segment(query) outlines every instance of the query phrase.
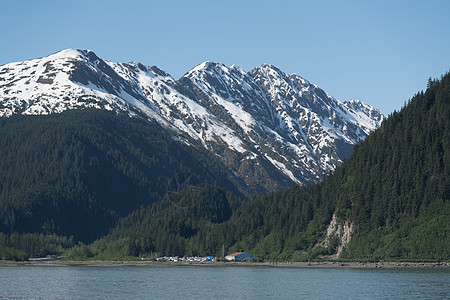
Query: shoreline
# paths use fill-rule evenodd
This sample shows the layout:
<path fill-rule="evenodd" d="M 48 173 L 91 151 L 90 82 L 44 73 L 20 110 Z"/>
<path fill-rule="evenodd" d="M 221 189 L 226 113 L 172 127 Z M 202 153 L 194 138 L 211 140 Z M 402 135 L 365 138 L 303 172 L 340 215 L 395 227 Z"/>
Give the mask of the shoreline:
<path fill-rule="evenodd" d="M 0 261 L 0 267 L 11 266 L 45 266 L 66 267 L 75 266 L 98 267 L 187 267 L 246 267 L 301 268 L 326 268 L 377 269 L 404 269 L 408 268 L 417 269 L 450 269 L 450 262 L 342 262 L 334 261 L 312 262 L 280 262 L 276 263 L 268 262 L 214 262 L 192 263 L 153 262 L 129 261 L 74 261 L 53 260 L 49 261 L 25 261 L 21 262 L 9 261 Z"/>

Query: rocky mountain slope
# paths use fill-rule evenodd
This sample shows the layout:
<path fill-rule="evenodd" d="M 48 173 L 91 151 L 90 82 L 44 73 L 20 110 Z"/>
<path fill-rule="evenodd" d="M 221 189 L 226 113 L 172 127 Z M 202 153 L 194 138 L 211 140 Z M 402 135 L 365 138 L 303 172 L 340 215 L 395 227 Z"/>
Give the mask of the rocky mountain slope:
<path fill-rule="evenodd" d="M 217 156 L 253 190 L 261 192 L 296 183 L 316 182 L 348 157 L 354 145 L 363 140 L 369 133 L 380 125 L 384 117 L 378 110 L 367 104 L 356 100 L 341 102 L 296 74 L 288 75 L 274 66 L 265 64 L 247 72 L 236 66 L 228 67 L 220 63 L 206 62 L 195 67 L 178 80 L 156 67 L 145 66 L 139 63 L 116 63 L 101 59 L 93 51 L 67 49 L 43 58 L 0 66 L 0 116 L 7 117 L 14 114 L 35 115 L 58 113 L 68 109 L 94 108 L 127 112 L 131 116 L 155 120 L 165 127 L 175 139 L 194 145 L 193 140 L 200 142 L 203 147 Z"/>

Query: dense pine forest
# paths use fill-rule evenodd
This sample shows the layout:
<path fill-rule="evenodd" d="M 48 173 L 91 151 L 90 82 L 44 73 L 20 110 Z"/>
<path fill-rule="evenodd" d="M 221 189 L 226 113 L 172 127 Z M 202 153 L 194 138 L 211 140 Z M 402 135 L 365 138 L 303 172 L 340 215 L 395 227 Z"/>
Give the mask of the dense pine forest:
<path fill-rule="evenodd" d="M 165 130 L 159 125 L 145 120 L 98 110 L 82 110 L 44 116 L 16 116 L 0 119 L 0 231 L 7 234 L 22 233 L 55 234 L 68 237 L 73 236 L 76 241 L 91 242 L 107 233 L 117 220 L 142 206 L 148 205 L 158 200 L 169 191 L 180 187 L 176 186 L 172 187 L 176 175 L 191 174 L 190 183 L 206 182 L 223 186 L 241 196 L 247 193 L 245 185 L 211 156 L 172 138 L 169 131 Z M 219 167 L 205 171 L 204 163 L 214 164 Z"/>
<path fill-rule="evenodd" d="M 190 184 L 183 189 L 164 189 L 172 179 L 171 174 L 196 174 L 196 157 L 166 136 L 141 141 L 142 135 L 155 137 L 158 133 L 140 134 L 135 140 L 129 137 L 130 126 L 128 122 L 103 127 L 101 134 L 91 129 L 99 122 L 97 112 L 92 112 L 90 122 L 79 122 L 80 114 L 72 113 L 73 124 L 61 127 L 53 123 L 58 117 L 26 122 L 29 117 L 1 121 L 1 174 L 0 214 L 2 222 L 0 241 L 3 258 L 22 259 L 35 254 L 26 249 L 26 234 L 30 240 L 49 240 L 53 246 L 46 250 L 42 245 L 39 251 L 51 253 L 66 250 L 71 259 L 122 259 L 126 257 L 165 255 L 215 255 L 220 257 L 225 253 L 244 250 L 256 255 L 258 260 L 307 260 L 332 258 L 339 252 L 339 260 L 450 260 L 450 127 L 450 77 L 447 73 L 439 80 L 429 80 L 427 90 L 416 95 L 398 112 L 394 112 L 383 124 L 355 149 L 348 160 L 320 184 L 294 187 L 246 199 L 242 187 L 224 174 L 213 177 L 223 178 L 224 182 L 209 182 L 199 176 L 200 185 Z M 111 141 L 125 145 L 129 152 L 109 153 L 105 145 Z M 344 223 L 352 230 L 351 241 L 340 251 Z M 325 234 L 332 219 L 337 220 L 338 230 L 326 238 Z M 133 134 L 148 130 L 159 131 L 154 127 L 150 129 L 138 122 L 132 129 Z M 100 196 L 99 188 L 106 185 L 111 188 L 108 195 Z M 116 201 L 122 192 L 129 196 L 126 203 Z M 87 246 L 77 241 L 89 242 L 107 232 L 109 227 L 110 232 Z M 111 121 L 112 116 L 103 113 L 102 122 Z M 45 144 L 36 143 L 46 135 Z M 148 188 L 150 182 L 160 183 Z M 105 139 L 112 133 L 115 139 Z M 32 151 L 41 146 L 42 151 Z"/>

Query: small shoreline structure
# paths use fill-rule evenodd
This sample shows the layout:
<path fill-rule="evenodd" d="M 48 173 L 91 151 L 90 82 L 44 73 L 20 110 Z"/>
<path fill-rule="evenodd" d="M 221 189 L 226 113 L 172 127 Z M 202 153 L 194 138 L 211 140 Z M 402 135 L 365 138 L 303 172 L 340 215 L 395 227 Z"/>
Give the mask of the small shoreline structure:
<path fill-rule="evenodd" d="M 63 258 L 63 256 L 53 255 L 47 255 L 46 257 L 30 258 L 29 257 L 28 261 L 35 262 L 41 262 L 54 261 L 59 260 Z"/>

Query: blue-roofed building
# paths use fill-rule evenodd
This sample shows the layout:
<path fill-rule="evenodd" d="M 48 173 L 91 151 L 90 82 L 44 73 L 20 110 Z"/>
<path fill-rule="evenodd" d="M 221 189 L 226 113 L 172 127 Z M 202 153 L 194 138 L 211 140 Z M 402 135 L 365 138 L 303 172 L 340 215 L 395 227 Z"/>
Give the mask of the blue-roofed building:
<path fill-rule="evenodd" d="M 235 252 L 237 253 L 230 254 L 225 257 L 226 260 L 231 261 L 249 261 L 254 258 L 255 258 L 255 256 L 246 252 Z"/>

